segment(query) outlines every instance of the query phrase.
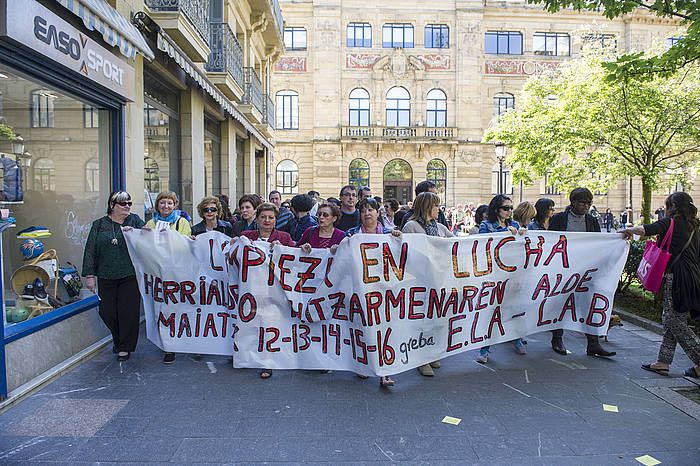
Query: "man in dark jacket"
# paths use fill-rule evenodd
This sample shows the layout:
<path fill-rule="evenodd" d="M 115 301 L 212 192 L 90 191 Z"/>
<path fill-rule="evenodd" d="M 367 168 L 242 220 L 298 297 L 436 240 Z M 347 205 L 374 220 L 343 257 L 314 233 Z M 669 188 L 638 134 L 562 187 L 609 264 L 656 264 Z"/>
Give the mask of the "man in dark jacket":
<path fill-rule="evenodd" d="M 417 184 L 414 191 L 416 197 L 420 194 L 424 192 L 429 192 L 437 194 L 437 187 L 434 182 L 429 180 L 425 180 Z M 399 219 L 401 223 L 396 223 L 397 219 L 395 214 L 394 224 L 402 229 L 405 225 L 410 219 L 414 212 L 412 208 L 405 212 L 403 216 Z M 447 227 L 448 226 L 443 210 L 439 208 L 438 213 L 437 222 L 442 224 Z"/>
<path fill-rule="evenodd" d="M 551 231 L 590 232 L 599 232 L 601 231 L 599 222 L 591 215 L 588 212 L 592 204 L 593 196 L 590 190 L 586 188 L 576 188 L 569 194 L 570 204 L 564 211 L 554 215 L 550 220 L 549 229 Z M 617 352 L 610 352 L 605 350 L 600 344 L 598 336 L 587 334 L 587 354 L 593 356 L 600 356 L 607 357 L 614 356 Z M 563 343 L 563 329 L 552 330 L 552 337 L 551 344 L 554 351 L 565 356 L 567 351 Z"/>

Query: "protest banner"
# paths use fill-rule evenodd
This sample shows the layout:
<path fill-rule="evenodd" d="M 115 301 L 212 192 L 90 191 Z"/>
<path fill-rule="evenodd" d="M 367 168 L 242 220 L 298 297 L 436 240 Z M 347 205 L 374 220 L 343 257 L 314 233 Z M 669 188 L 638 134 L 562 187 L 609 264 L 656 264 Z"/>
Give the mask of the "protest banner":
<path fill-rule="evenodd" d="M 628 244 L 616 234 L 588 233 L 530 232 L 523 237 L 502 233 L 456 238 L 439 238 L 407 234 L 398 239 L 387 235 L 357 235 L 344 241 L 333 256 L 326 250 L 313 250 L 309 255 L 298 249 L 243 239 L 233 240 L 214 232 L 192 241 L 169 231 L 161 233 L 132 231 L 126 236 L 142 290 L 148 321 L 150 312 L 149 338 L 166 351 L 229 354 L 235 342 L 234 366 L 275 369 L 320 369 L 347 370 L 366 375 L 392 375 L 450 355 L 540 332 L 561 328 L 599 335 L 606 333 L 616 287 L 627 256 Z M 169 242 L 169 247 L 176 255 L 158 249 Z"/>

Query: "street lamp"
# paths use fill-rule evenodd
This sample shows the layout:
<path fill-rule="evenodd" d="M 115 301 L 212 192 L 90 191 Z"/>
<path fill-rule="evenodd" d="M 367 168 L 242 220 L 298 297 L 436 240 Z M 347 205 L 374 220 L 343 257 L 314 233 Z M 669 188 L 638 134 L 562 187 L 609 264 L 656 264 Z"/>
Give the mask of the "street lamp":
<path fill-rule="evenodd" d="M 503 166 L 506 156 L 506 147 L 504 143 L 500 142 L 495 142 L 495 149 L 496 157 L 499 163 L 498 193 L 502 195 L 505 189 L 503 179 Z"/>
<path fill-rule="evenodd" d="M 21 156 L 24 152 L 24 139 L 19 135 L 17 135 L 15 139 L 11 142 L 11 149 L 13 154 Z"/>

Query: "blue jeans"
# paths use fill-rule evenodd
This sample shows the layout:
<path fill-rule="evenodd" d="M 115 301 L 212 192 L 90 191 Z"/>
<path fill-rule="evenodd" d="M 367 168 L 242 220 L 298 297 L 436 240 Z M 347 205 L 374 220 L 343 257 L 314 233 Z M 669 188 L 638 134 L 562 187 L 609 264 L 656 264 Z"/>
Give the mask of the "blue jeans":
<path fill-rule="evenodd" d="M 492 346 L 487 346 L 481 347 L 479 351 L 482 356 L 490 354 L 490 347 Z M 519 348 L 524 346 L 523 342 L 521 338 L 516 338 L 518 339 L 512 340 L 513 345 L 518 348 Z"/>

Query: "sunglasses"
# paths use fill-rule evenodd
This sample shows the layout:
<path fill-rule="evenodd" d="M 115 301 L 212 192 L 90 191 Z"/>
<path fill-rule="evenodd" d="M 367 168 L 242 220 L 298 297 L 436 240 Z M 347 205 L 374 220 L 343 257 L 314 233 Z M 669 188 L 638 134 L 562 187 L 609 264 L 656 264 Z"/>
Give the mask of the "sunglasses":
<path fill-rule="evenodd" d="M 503 210 L 507 211 L 511 211 L 513 210 L 513 206 L 501 206 L 500 209 Z"/>
<path fill-rule="evenodd" d="M 204 207 L 203 212 L 208 213 L 213 213 L 218 212 L 218 209 L 215 207 L 208 207 L 210 208 L 205 208 Z"/>
<path fill-rule="evenodd" d="M 324 212 L 322 211 L 317 213 L 317 215 L 320 217 L 330 217 L 334 216 L 330 213 Z"/>
<path fill-rule="evenodd" d="M 124 201 L 120 202 L 117 202 L 115 203 L 123 207 L 127 206 L 131 207 L 133 204 L 133 202 L 131 201 Z"/>

